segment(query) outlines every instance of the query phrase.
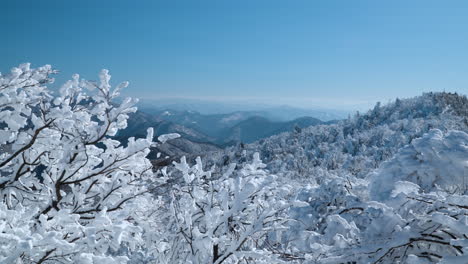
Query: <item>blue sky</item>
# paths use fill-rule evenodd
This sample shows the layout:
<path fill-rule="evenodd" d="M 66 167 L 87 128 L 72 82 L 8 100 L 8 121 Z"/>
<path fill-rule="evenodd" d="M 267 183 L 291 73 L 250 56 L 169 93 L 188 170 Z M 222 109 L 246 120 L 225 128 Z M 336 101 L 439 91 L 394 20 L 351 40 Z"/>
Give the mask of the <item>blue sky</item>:
<path fill-rule="evenodd" d="M 381 101 L 386 102 L 397 97 L 411 97 L 427 91 L 455 91 L 468 94 L 468 1 L 462 1 L 262 1 L 243 0 L 141 1 L 32 1 L 4 1 L 0 10 L 0 71 L 5 72 L 21 62 L 31 62 L 35 66 L 51 64 L 62 72 L 59 81 L 69 78 L 72 73 L 78 73 L 86 79 L 95 79 L 100 68 L 108 68 L 116 81 L 130 80 L 130 85 L 125 94 L 145 98 L 163 98 L 176 97 L 225 101 L 244 101 L 295 105 L 304 107 L 317 106 L 336 108 L 353 108 Z"/>

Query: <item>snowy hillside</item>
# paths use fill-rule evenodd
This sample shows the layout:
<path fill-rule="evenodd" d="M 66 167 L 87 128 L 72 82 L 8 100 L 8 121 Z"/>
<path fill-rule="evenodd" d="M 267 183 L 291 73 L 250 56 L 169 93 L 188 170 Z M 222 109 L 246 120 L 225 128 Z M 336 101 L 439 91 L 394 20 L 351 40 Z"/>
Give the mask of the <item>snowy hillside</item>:
<path fill-rule="evenodd" d="M 208 145 L 194 144 L 174 133 L 156 136 L 150 127 L 142 138 L 134 125 L 135 135 L 119 141 L 114 138 L 135 112 L 135 100 L 128 99 L 115 103 L 125 82 L 112 89 L 108 70 L 101 71 L 98 82 L 85 81 L 75 74 L 56 94 L 47 87 L 56 72 L 48 65 L 35 69 L 24 63 L 5 75 L 0 74 L 0 218 L 0 263 L 165 263 L 219 264 L 250 263 L 340 264 L 345 263 L 419 263 L 468 264 L 468 99 L 464 96 L 446 93 L 429 93 L 412 99 L 398 100 L 386 106 L 379 105 L 365 114 L 358 114 L 339 123 L 301 128 L 249 144 L 243 144 L 223 150 Z M 169 157 L 204 151 L 205 157 Z M 156 162 L 148 160 L 150 149 L 157 149 Z"/>
<path fill-rule="evenodd" d="M 308 185 L 300 190 L 298 196 L 309 205 L 296 209 L 292 209 L 291 216 L 299 222 L 292 225 L 291 230 L 298 230 L 289 237 L 293 242 L 288 246 L 295 252 L 312 261 L 307 263 L 467 263 L 467 233 L 468 189 L 466 183 L 468 159 L 468 134 L 460 131 L 450 131 L 445 133 L 438 129 L 434 129 L 397 152 L 393 158 L 382 163 L 378 169 L 372 172 L 364 179 L 359 179 L 347 174 L 336 175 L 329 173 L 318 175 L 320 184 Z"/>
<path fill-rule="evenodd" d="M 251 157 L 259 153 L 268 174 L 276 175 L 269 191 L 274 197 L 281 198 L 276 204 L 290 203 L 286 209 L 276 208 L 281 225 L 271 229 L 276 231 L 257 230 L 265 236 L 254 240 L 256 244 L 244 245 L 243 249 L 258 256 L 249 258 L 249 262 L 260 263 L 467 263 L 468 241 L 468 133 L 468 99 L 464 96 L 446 93 L 429 93 L 415 98 L 399 100 L 384 106 L 378 104 L 366 114 L 359 114 L 335 124 L 315 126 L 267 138 L 251 144 L 241 144 L 205 158 L 205 166 L 200 159 L 193 168 L 179 166 L 178 170 L 183 170 L 182 174 L 174 173 L 183 179 L 179 186 L 184 186 L 184 181 L 191 184 L 200 176 L 201 197 L 193 199 L 201 204 L 210 204 L 205 197 L 218 194 L 221 190 L 207 186 L 224 186 L 228 180 L 225 175 L 234 169 L 228 164 L 237 163 L 237 170 L 242 170 L 253 162 Z M 192 217 L 200 214 L 209 218 L 189 223 L 196 226 L 209 224 L 213 213 L 223 215 L 221 207 L 210 213 L 199 207 L 192 212 Z M 216 234 L 201 233 L 200 242 L 207 238 L 211 247 L 220 237 Z M 187 259 L 190 255 L 170 259 L 175 262 Z M 210 252 L 210 246 L 203 245 L 203 250 Z M 262 209 L 267 203 L 257 201 Z M 213 257 L 213 252 L 204 257 Z M 210 164 L 218 164 L 215 169 Z"/>
<path fill-rule="evenodd" d="M 468 101 L 465 96 L 443 93 L 429 93 L 412 99 L 398 100 L 386 106 L 378 105 L 366 114 L 359 114 L 337 124 L 317 126 L 268 138 L 255 143 L 226 149 L 223 159 L 226 164 L 233 160 L 243 164 L 253 152 L 259 151 L 269 171 L 280 176 L 279 182 L 295 185 L 297 198 L 306 203 L 297 208 L 291 208 L 288 215 L 296 221 L 289 222 L 288 231 L 279 238 L 276 250 L 297 258 L 296 263 L 468 263 L 468 195 Z"/>
<path fill-rule="evenodd" d="M 234 160 L 245 151 L 248 156 L 258 151 L 270 172 L 284 174 L 289 177 L 311 178 L 316 170 L 343 171 L 361 178 L 365 177 L 369 171 L 378 167 L 382 162 L 391 158 L 398 150 L 436 127 L 442 131 L 455 130 L 468 131 L 468 101 L 466 97 L 447 93 L 428 93 L 416 98 L 399 100 L 384 106 L 377 104 L 374 109 L 364 114 L 359 114 L 335 124 L 314 126 L 289 133 L 285 133 L 267 138 L 251 144 L 228 148 L 225 152 L 223 160 Z"/>

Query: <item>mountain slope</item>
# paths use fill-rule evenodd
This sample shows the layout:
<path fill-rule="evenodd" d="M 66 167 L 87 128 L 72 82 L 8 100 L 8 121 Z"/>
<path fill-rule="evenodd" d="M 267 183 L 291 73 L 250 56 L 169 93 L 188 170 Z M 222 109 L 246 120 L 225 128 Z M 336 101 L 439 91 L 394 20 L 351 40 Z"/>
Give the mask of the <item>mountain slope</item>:
<path fill-rule="evenodd" d="M 247 119 L 230 128 L 225 130 L 224 133 L 226 136 L 225 142 L 238 142 L 251 143 L 260 139 L 268 137 L 277 134 L 288 131 L 293 131 L 293 129 L 300 129 L 311 126 L 316 125 L 324 123 L 317 119 L 310 117 L 305 117 L 286 122 L 274 122 L 262 117 L 256 116 Z"/>
<path fill-rule="evenodd" d="M 208 115 L 203 115 L 197 112 L 191 111 L 185 111 L 165 110 L 149 113 L 139 111 L 131 115 L 127 128 L 119 132 L 117 138 L 123 140 L 131 136 L 140 137 L 144 136 L 148 127 L 154 127 L 156 135 L 171 133 L 178 133 L 183 138 L 192 142 L 213 144 L 221 146 L 234 145 L 242 142 L 251 143 L 259 139 L 287 131 L 291 131 L 295 128 L 301 128 L 324 123 L 317 119 L 309 117 L 304 117 L 285 122 L 273 122 L 266 118 L 256 115 L 256 112 L 236 112 L 228 114 Z"/>
<path fill-rule="evenodd" d="M 255 152 L 259 152 L 269 172 L 255 174 L 255 180 L 270 177 L 279 188 L 265 196 L 274 197 L 290 189 L 295 191 L 290 196 L 297 200 L 288 204 L 284 223 L 270 236 L 265 237 L 265 248 L 259 243 L 254 243 L 254 248 L 282 253 L 285 262 L 298 264 L 325 263 L 467 263 L 468 242 L 467 215 L 468 187 L 464 184 L 468 155 L 468 100 L 465 96 L 443 93 L 429 93 L 418 97 L 396 101 L 383 106 L 378 104 L 370 111 L 333 124 L 322 124 L 301 129 L 297 129 L 247 144 L 239 144 L 221 151 L 210 152 L 190 170 L 182 160 L 178 165 L 186 172 L 182 174 L 170 174 L 174 182 L 178 184 L 185 180 L 190 188 L 196 181 L 187 172 L 203 174 L 202 188 L 207 189 L 224 184 L 204 184 L 225 176 L 221 176 L 237 167 L 243 175 L 252 169 L 251 158 L 262 167 Z M 249 135 L 260 132 L 256 129 L 261 127 L 266 131 L 276 131 L 275 125 L 264 118 L 253 117 L 236 124 L 239 139 L 244 131 Z M 246 193 L 250 188 L 241 189 L 236 186 L 234 193 Z M 209 209 L 209 201 L 199 206 L 200 210 Z M 238 178 L 225 177 L 226 182 L 239 182 Z M 169 164 L 172 160 L 167 159 L 156 165 Z M 272 204 L 258 203 L 263 209 Z M 211 223 L 211 213 L 206 222 Z"/>
<path fill-rule="evenodd" d="M 195 129 L 173 122 L 161 119 L 156 115 L 149 114 L 141 111 L 137 111 L 136 113 L 130 115 L 128 122 L 128 126 L 123 130 L 119 131 L 117 138 L 124 139 L 132 136 L 137 137 L 143 137 L 146 133 L 147 128 L 153 127 L 155 131 L 155 135 L 158 135 L 170 133 L 176 133 L 180 134 L 184 138 L 196 142 L 211 142 L 215 139 Z"/>
<path fill-rule="evenodd" d="M 259 152 L 268 170 L 277 175 L 283 185 L 293 184 L 297 192 L 296 196 L 301 203 L 291 206 L 288 217 L 289 221 L 277 245 L 279 250 L 295 258 L 290 263 L 468 263 L 467 217 L 468 187 L 466 180 L 468 158 L 468 99 L 464 96 L 446 93 L 428 93 L 418 97 L 396 101 L 384 106 L 378 105 L 368 112 L 334 124 L 319 125 L 274 136 L 249 144 L 244 144 L 226 149 L 220 156 L 212 158 L 214 163 L 222 164 L 237 163 L 238 167 L 248 163 L 254 152 Z"/>
<path fill-rule="evenodd" d="M 237 146 L 226 149 L 222 160 L 237 161 L 241 155 L 248 156 L 258 151 L 270 171 L 294 177 L 307 177 L 314 174 L 319 170 L 324 169 L 333 171 L 350 173 L 359 177 L 365 177 L 368 172 L 378 167 L 380 163 L 390 158 L 402 147 L 408 144 L 414 139 L 420 137 L 431 129 L 436 128 L 444 132 L 453 129 L 464 131 L 468 131 L 468 101 L 466 97 L 455 94 L 445 93 L 428 93 L 415 98 L 402 100 L 398 99 L 394 102 L 384 106 L 379 104 L 365 114 L 358 114 L 351 118 L 334 124 L 319 125 L 292 132 L 284 133 L 261 140 L 252 144 Z"/>

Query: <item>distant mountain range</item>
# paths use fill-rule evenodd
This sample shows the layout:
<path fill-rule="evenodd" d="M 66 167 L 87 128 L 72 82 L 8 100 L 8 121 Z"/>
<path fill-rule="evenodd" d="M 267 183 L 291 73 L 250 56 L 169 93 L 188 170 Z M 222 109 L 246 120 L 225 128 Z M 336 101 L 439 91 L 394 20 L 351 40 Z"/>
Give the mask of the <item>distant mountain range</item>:
<path fill-rule="evenodd" d="M 323 124 L 325 123 L 313 117 L 304 117 L 285 122 L 273 122 L 264 117 L 254 116 L 242 121 L 235 125 L 226 129 L 221 133 L 224 137 L 225 142 L 230 143 L 242 142 L 247 143 L 251 143 L 260 139 L 264 138 L 284 132 L 293 131 L 293 129 L 299 130 L 303 128 L 315 125 Z"/>
<path fill-rule="evenodd" d="M 171 133 L 177 133 L 181 135 L 181 138 L 172 140 L 162 145 L 149 156 L 153 159 L 156 152 L 162 152 L 161 157 L 168 156 L 175 157 L 206 154 L 212 151 L 217 151 L 226 146 L 232 146 L 241 143 L 251 143 L 264 138 L 284 132 L 296 130 L 315 125 L 330 123 L 311 117 L 303 117 L 288 121 L 272 121 L 266 117 L 264 113 L 259 111 L 239 111 L 227 114 L 218 114 L 208 115 L 193 111 L 183 111 L 170 109 L 156 110 L 151 110 L 147 109 L 142 111 L 138 111 L 130 116 L 127 128 L 118 132 L 116 138 L 124 141 L 130 137 L 144 137 L 148 128 L 153 126 L 156 135 Z"/>
<path fill-rule="evenodd" d="M 228 102 L 223 102 L 183 99 L 172 99 L 156 100 L 144 99 L 137 104 L 139 109 L 146 112 L 163 111 L 167 109 L 171 109 L 174 111 L 190 111 L 197 112 L 204 115 L 210 115 L 229 114 L 239 112 L 243 112 L 254 113 L 259 116 L 264 117 L 272 121 L 288 121 L 305 116 L 309 117 L 313 117 L 323 121 L 337 120 L 346 118 L 350 112 L 342 110 L 321 108 L 317 107 L 307 108 L 294 107 L 286 105 L 272 105 L 246 102 L 242 103 Z"/>

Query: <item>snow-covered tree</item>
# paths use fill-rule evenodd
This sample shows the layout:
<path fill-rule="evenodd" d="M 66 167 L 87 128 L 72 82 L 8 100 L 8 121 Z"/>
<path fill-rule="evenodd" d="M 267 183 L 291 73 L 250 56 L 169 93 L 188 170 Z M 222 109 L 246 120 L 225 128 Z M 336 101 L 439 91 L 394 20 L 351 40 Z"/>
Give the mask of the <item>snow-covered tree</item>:
<path fill-rule="evenodd" d="M 275 238 L 271 235 L 284 230 L 284 224 L 287 220 L 286 211 L 290 205 L 291 193 L 290 186 L 286 185 L 280 186 L 275 176 L 269 174 L 262 169 L 265 165 L 261 162 L 257 152 L 254 157 L 252 162 L 236 170 L 236 164 L 230 164 L 221 175 L 214 173 L 214 168 L 205 171 L 199 157 L 194 166 L 189 166 L 183 157 L 179 163 L 175 163 L 175 167 L 180 173 L 183 178 L 183 182 L 174 186 L 171 192 L 170 212 L 167 233 L 161 253 L 161 263 L 278 263 L 283 255 L 273 250 Z"/>
<path fill-rule="evenodd" d="M 307 263 L 466 263 L 468 254 L 468 198 L 466 189 L 462 188 L 468 162 L 468 134 L 461 131 L 450 131 L 446 133 L 435 129 L 403 148 L 391 159 L 383 163 L 378 170 L 368 175 L 367 179 L 359 179 L 349 174 L 345 177 L 327 172 L 323 175 L 313 175 L 320 178 L 321 184 L 304 188 L 299 192 L 299 199 L 308 203 L 308 206 L 292 210 L 289 217 L 299 220 L 290 226 L 290 235 L 296 238 L 292 243 L 283 245 L 292 248 L 293 253 L 299 256 L 304 255 Z"/>
<path fill-rule="evenodd" d="M 152 144 L 153 132 L 149 128 L 147 137 L 142 139 L 130 138 L 125 147 L 111 138 L 120 129 L 125 128 L 128 114 L 135 111 L 135 100 L 127 99 L 118 104 L 114 101 L 122 88 L 126 87 L 128 83 L 123 83 L 111 90 L 110 76 L 105 69 L 100 73 L 98 82 L 82 80 L 76 75 L 62 86 L 56 96 L 46 85 L 53 82 L 51 75 L 57 73 L 48 65 L 34 69 L 28 64 L 23 64 L 4 75 L 0 75 L 0 145 L 2 150 L 0 159 L 0 263 L 112 263 L 125 262 L 126 257 L 111 253 L 124 246 L 134 250 L 141 239 L 142 230 L 134 224 L 134 209 L 145 199 L 150 199 L 142 181 L 152 174 L 151 163 L 145 158 Z"/>

